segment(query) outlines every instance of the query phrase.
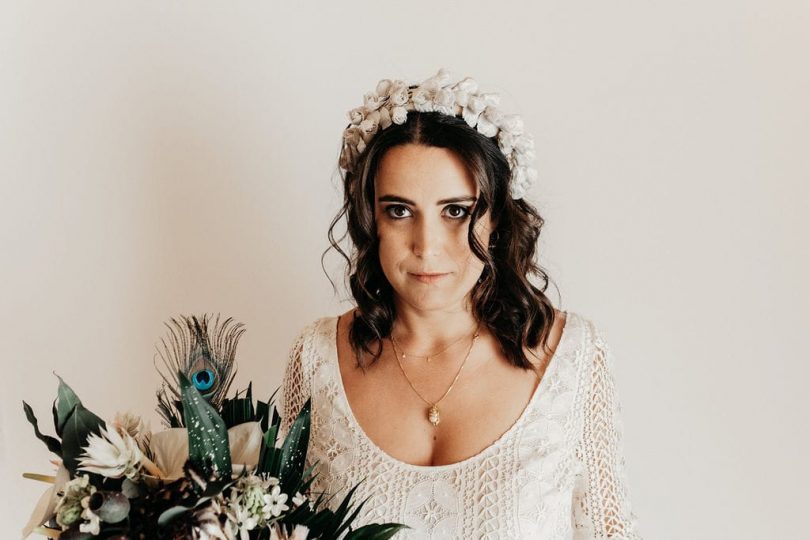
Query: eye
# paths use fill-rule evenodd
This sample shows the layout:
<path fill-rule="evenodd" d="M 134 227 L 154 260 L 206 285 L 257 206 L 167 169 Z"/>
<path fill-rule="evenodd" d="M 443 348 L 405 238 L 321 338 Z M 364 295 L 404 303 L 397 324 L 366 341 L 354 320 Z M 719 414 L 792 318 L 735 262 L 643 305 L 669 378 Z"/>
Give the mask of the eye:
<path fill-rule="evenodd" d="M 390 217 L 395 220 L 402 219 L 409 216 L 401 214 L 401 211 L 410 212 L 410 210 L 405 206 L 397 204 L 385 206 L 384 210 L 388 215 Z"/>
<path fill-rule="evenodd" d="M 471 207 L 467 206 L 454 205 L 450 205 L 445 208 L 445 210 L 450 210 L 450 218 L 457 220 L 462 220 L 469 216 Z"/>

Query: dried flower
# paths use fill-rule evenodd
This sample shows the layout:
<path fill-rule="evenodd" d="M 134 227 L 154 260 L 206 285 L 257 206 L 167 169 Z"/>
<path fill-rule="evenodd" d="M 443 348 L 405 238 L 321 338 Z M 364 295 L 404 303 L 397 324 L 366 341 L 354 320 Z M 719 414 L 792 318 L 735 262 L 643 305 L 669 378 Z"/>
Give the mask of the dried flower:
<path fill-rule="evenodd" d="M 283 528 L 275 524 L 270 531 L 270 540 L 306 540 L 308 537 L 309 529 L 303 525 L 296 525 L 291 533 L 287 534 Z"/>
<path fill-rule="evenodd" d="M 85 474 L 77 477 L 65 484 L 55 508 L 57 524 L 64 530 L 78 522 L 82 515 L 85 508 L 84 501 L 89 500 L 89 496 L 96 492 L 96 488 L 89 484 L 89 476 Z"/>
<path fill-rule="evenodd" d="M 102 426 L 100 436 L 92 433 L 87 437 L 87 444 L 84 448 L 85 452 L 81 457 L 79 469 L 113 478 L 119 478 L 123 476 L 133 479 L 139 474 L 142 454 L 136 441 L 126 431 L 122 435 L 115 429 L 107 430 Z"/>

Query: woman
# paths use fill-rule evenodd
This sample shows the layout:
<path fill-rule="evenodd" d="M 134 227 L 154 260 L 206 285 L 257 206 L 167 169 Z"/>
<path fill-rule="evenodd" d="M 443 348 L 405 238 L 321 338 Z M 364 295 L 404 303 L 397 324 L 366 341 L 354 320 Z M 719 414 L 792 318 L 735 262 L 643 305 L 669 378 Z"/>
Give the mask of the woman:
<path fill-rule="evenodd" d="M 344 206 L 330 227 L 330 242 L 349 262 L 350 284 L 356 307 L 339 316 L 319 318 L 302 331 L 292 346 L 282 388 L 282 429 L 285 433 L 307 399 L 312 398 L 312 426 L 308 464 L 319 463 L 319 475 L 312 489 L 342 496 L 358 482 L 357 500 L 367 499 L 357 522 L 397 522 L 409 525 L 400 538 L 639 538 L 624 473 L 618 400 L 613 389 L 612 356 L 594 325 L 580 314 L 556 311 L 544 293 L 549 279 L 532 260 L 543 220 L 523 197 L 534 177 L 532 140 L 517 117 L 500 113 L 496 95 L 479 93 L 472 78 L 450 85 L 446 71 L 442 70 L 418 86 L 384 79 L 359 108 L 351 111 L 340 162 L 344 175 Z M 331 231 L 344 215 L 354 248 L 351 257 L 340 248 Z M 544 279 L 542 290 L 528 280 L 532 274 Z"/>

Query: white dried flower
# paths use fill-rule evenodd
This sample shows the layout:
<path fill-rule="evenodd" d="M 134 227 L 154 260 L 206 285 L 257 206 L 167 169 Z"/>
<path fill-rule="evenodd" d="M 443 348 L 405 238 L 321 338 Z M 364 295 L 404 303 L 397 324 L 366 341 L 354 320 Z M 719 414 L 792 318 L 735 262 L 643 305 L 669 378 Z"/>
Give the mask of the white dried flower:
<path fill-rule="evenodd" d="M 139 474 L 142 454 L 136 440 L 127 433 L 121 434 L 115 429 L 106 430 L 103 426 L 100 435 L 92 433 L 87 437 L 87 444 L 84 448 L 84 454 L 80 455 L 79 469 L 112 478 L 119 478 L 123 476 L 133 479 Z"/>
<path fill-rule="evenodd" d="M 401 106 L 393 107 L 391 116 L 392 120 L 396 124 L 404 124 L 407 118 L 407 110 Z"/>
<path fill-rule="evenodd" d="M 390 111 L 388 107 L 383 107 L 378 110 L 379 114 L 379 129 L 383 130 L 389 127 L 392 123 L 391 115 Z"/>
<path fill-rule="evenodd" d="M 500 150 L 505 154 L 509 154 L 513 151 L 515 140 L 515 136 L 511 133 L 507 131 L 500 131 L 498 134 L 498 142 Z"/>
<path fill-rule="evenodd" d="M 402 81 L 395 81 L 392 87 L 391 92 L 389 96 L 389 103 L 393 106 L 404 106 L 408 101 L 408 88 L 407 84 Z"/>
<path fill-rule="evenodd" d="M 534 140 L 532 134 L 524 134 L 517 138 L 514 144 L 515 150 L 518 152 L 525 152 L 534 149 Z"/>
<path fill-rule="evenodd" d="M 270 531 L 270 540 L 307 540 L 309 531 L 308 527 L 301 525 L 296 525 L 293 530 L 289 535 L 284 532 L 279 525 L 274 525 Z"/>
<path fill-rule="evenodd" d="M 379 81 L 376 88 L 376 94 L 380 96 L 388 96 L 390 88 L 392 84 L 392 81 L 388 79 L 384 79 Z"/>
<path fill-rule="evenodd" d="M 455 102 L 455 97 L 453 92 L 449 89 L 444 88 L 437 91 L 434 97 L 434 111 L 440 112 L 444 114 L 451 115 L 453 114 Z"/>
<path fill-rule="evenodd" d="M 196 509 L 192 514 L 190 519 L 191 523 L 191 538 L 194 540 L 234 540 L 234 536 L 227 520 L 223 523 L 219 518 L 223 514 L 219 497 L 208 500 L 202 507 Z"/>
<path fill-rule="evenodd" d="M 364 99 L 364 106 L 367 108 L 368 112 L 376 110 L 381 107 L 387 98 L 379 95 L 375 92 L 370 92 L 365 94 Z"/>
<path fill-rule="evenodd" d="M 364 143 L 370 141 L 373 136 L 377 132 L 378 128 L 378 123 L 371 120 L 367 118 L 359 125 Z"/>
<path fill-rule="evenodd" d="M 350 121 L 352 125 L 359 125 L 365 117 L 365 111 L 364 107 L 356 107 L 348 112 L 348 116 Z"/>
<path fill-rule="evenodd" d="M 411 98 L 413 102 L 415 110 L 422 112 L 432 112 L 434 107 L 433 98 L 433 93 L 429 90 L 423 87 L 420 87 L 415 90 Z"/>
<path fill-rule="evenodd" d="M 479 116 L 476 126 L 478 132 L 488 137 L 493 137 L 499 132 L 496 124 L 489 119 L 494 115 L 490 112 L 492 107 L 488 107 L 483 114 Z"/>
<path fill-rule="evenodd" d="M 523 131 L 523 120 L 518 116 L 513 114 L 511 115 L 502 115 L 498 125 L 502 132 L 507 132 L 513 135 L 520 135 Z"/>
<path fill-rule="evenodd" d="M 464 92 L 469 94 L 473 94 L 477 92 L 478 88 L 478 84 L 472 77 L 466 77 L 458 82 L 454 87 L 459 91 Z"/>
<path fill-rule="evenodd" d="M 141 417 L 131 412 L 128 411 L 124 413 L 117 412 L 113 420 L 112 424 L 120 434 L 127 433 L 133 438 L 137 440 L 147 431 L 144 423 Z"/>

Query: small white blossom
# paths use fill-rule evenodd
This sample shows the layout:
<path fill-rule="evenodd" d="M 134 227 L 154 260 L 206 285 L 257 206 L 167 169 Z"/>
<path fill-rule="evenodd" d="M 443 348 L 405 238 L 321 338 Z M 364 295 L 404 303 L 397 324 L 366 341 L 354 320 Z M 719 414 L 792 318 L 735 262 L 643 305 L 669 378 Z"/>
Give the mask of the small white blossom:
<path fill-rule="evenodd" d="M 298 492 L 297 491 L 295 495 L 292 499 L 292 503 L 296 506 L 299 506 L 303 504 L 307 501 L 307 497 Z"/>
<path fill-rule="evenodd" d="M 83 509 L 81 516 L 84 521 L 79 528 L 80 532 L 89 533 L 93 535 L 99 535 L 100 531 L 100 517 L 89 508 L 89 502 L 90 496 L 87 496 L 82 499 L 81 504 Z"/>
<path fill-rule="evenodd" d="M 285 503 L 288 497 L 288 495 L 281 492 L 280 486 L 276 485 L 272 489 L 268 494 L 264 495 L 265 506 L 263 508 L 265 515 L 265 519 L 270 519 L 278 516 L 283 512 L 290 508 Z"/>

